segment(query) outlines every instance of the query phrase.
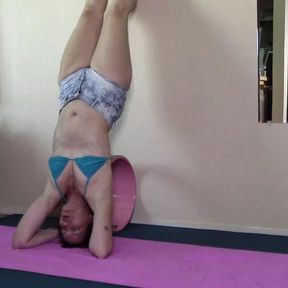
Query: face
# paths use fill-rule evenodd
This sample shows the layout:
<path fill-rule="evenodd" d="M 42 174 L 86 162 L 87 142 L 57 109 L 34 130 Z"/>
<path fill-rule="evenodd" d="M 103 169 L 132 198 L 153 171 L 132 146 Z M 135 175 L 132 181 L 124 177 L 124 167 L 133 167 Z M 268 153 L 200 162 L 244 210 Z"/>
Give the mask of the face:
<path fill-rule="evenodd" d="M 79 201 L 72 201 L 65 204 L 62 209 L 60 218 L 59 222 L 60 230 L 61 228 L 61 233 L 65 241 L 71 244 L 75 244 L 76 245 L 81 243 L 86 233 L 86 229 L 92 221 L 92 215 L 88 207 Z"/>

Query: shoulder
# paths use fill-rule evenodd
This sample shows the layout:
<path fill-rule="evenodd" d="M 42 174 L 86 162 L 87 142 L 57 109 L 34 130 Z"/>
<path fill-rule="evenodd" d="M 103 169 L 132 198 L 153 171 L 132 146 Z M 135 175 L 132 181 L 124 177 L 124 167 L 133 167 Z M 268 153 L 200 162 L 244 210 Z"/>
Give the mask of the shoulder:
<path fill-rule="evenodd" d="M 44 191 L 42 195 L 42 199 L 48 206 L 49 207 L 55 207 L 55 203 L 56 205 L 61 199 L 61 198 L 58 191 L 57 190 L 56 186 L 54 185 L 49 177 L 46 184 Z"/>

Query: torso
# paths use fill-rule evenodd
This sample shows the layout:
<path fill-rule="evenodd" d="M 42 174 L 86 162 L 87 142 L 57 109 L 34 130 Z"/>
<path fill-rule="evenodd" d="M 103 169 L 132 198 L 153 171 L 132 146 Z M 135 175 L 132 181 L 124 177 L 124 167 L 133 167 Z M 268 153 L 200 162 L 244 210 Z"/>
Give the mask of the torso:
<path fill-rule="evenodd" d="M 74 100 L 64 107 L 60 114 L 58 122 L 55 131 L 53 145 L 53 155 L 62 156 L 73 158 L 90 155 L 101 156 L 111 156 L 109 137 L 108 133 L 109 133 L 110 126 L 102 116 L 80 100 Z M 59 178 L 59 183 L 65 191 L 67 184 L 71 184 L 72 181 L 79 191 L 83 191 L 87 180 L 78 168 L 74 161 L 70 161 Z M 101 174 L 107 172 L 107 167 L 101 169 L 95 174 Z M 87 200 L 94 201 L 91 191 L 87 196 Z M 93 185 L 93 181 L 97 178 L 93 176 L 89 184 L 89 186 Z"/>
<path fill-rule="evenodd" d="M 58 122 L 55 131 L 53 145 L 53 155 L 60 155 L 72 158 L 85 155 L 108 156 L 110 155 L 110 146 L 108 132 L 109 134 L 109 125 L 103 117 L 91 108 L 80 100 L 74 100 L 64 107 L 60 114 Z"/>

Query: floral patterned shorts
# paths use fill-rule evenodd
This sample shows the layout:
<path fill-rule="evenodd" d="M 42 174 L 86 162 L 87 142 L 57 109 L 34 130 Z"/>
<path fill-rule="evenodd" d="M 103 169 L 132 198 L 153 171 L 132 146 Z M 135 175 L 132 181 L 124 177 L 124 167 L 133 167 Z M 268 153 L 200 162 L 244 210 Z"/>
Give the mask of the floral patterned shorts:
<path fill-rule="evenodd" d="M 112 126 L 118 120 L 121 115 L 125 105 L 127 92 L 128 90 L 111 81 L 104 76 L 94 70 L 90 67 L 84 67 L 71 74 L 61 81 L 60 86 L 60 94 L 59 98 L 60 110 L 61 111 L 65 105 L 74 100 L 79 99 L 81 100 L 103 116 L 106 121 Z"/>

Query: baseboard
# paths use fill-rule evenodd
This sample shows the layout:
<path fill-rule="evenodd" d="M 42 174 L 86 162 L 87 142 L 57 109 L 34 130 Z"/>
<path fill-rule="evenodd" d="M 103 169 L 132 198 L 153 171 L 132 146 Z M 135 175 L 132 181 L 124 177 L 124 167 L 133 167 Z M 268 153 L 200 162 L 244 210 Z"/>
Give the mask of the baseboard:
<path fill-rule="evenodd" d="M 138 219 L 132 219 L 131 223 L 139 224 L 156 225 L 172 227 L 187 228 L 194 229 L 207 230 L 224 231 L 228 232 L 245 233 L 260 234 L 267 235 L 284 236 L 288 236 L 288 230 L 286 229 L 279 229 L 267 227 L 246 226 L 228 225 L 207 224 L 193 223 L 181 223 L 172 221 L 154 220 L 142 221 Z"/>
<path fill-rule="evenodd" d="M 241 233 L 245 233 L 262 234 L 267 235 L 284 236 L 288 236 L 288 229 L 280 229 L 269 227 L 246 226 L 234 225 L 213 224 L 193 223 L 186 223 L 182 222 L 158 220 L 136 219 L 133 218 L 131 222 L 137 224 L 158 225 L 171 227 L 188 228 L 206 230 L 210 230 L 223 231 Z M 17 207 L 6 209 L 1 209 L 0 215 L 21 214 L 25 213 L 26 209 Z"/>
<path fill-rule="evenodd" d="M 8 208 L 1 208 L 0 212 L 0 216 L 1 214 L 4 215 L 19 214 L 23 214 L 25 213 L 27 209 L 26 209 L 22 207 L 23 208 L 15 207 L 12 207 Z"/>

